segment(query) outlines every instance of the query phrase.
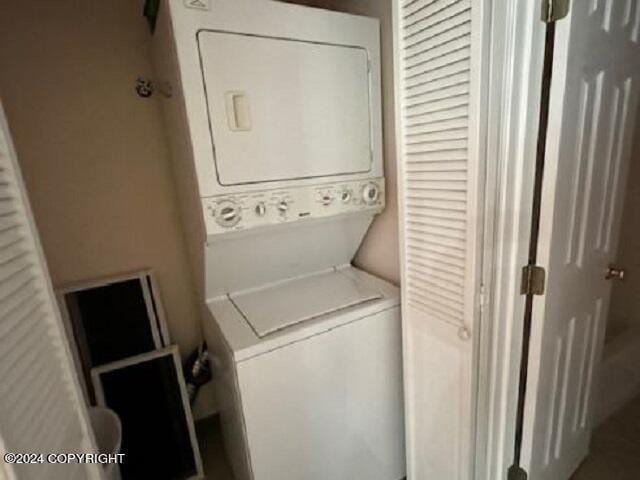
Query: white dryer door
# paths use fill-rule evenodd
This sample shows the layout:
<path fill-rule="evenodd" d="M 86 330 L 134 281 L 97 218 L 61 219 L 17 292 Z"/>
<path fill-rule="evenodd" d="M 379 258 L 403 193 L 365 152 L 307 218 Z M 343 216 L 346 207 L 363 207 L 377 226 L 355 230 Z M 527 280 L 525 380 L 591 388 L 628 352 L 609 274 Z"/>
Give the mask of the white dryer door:
<path fill-rule="evenodd" d="M 368 172 L 372 165 L 369 64 L 367 52 L 364 48 L 222 32 L 200 31 L 198 37 L 203 77 L 207 98 L 214 159 L 219 182 L 224 185 L 231 185 L 330 176 Z"/>

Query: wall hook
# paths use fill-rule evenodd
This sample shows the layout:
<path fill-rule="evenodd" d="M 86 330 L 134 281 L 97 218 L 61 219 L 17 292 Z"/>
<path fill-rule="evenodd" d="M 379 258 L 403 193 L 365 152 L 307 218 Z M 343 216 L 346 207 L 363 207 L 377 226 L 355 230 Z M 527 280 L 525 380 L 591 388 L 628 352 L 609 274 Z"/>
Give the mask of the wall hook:
<path fill-rule="evenodd" d="M 150 97 L 153 93 L 154 89 L 154 85 L 152 81 L 145 77 L 138 77 L 136 80 L 135 89 L 137 93 L 140 97 L 146 98 Z"/>
<path fill-rule="evenodd" d="M 151 96 L 156 90 L 160 93 L 165 97 L 168 98 L 172 97 L 173 93 L 171 84 L 165 81 L 163 82 L 156 82 L 146 77 L 141 76 L 136 79 L 135 89 L 137 93 L 140 97 L 147 98 Z"/>

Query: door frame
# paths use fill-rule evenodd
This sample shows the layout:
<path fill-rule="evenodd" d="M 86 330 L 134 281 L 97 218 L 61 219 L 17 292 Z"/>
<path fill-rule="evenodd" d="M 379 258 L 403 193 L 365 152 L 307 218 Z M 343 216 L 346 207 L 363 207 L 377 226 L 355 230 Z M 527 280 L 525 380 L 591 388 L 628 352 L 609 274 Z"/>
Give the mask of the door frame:
<path fill-rule="evenodd" d="M 482 260 L 481 311 L 480 335 L 478 358 L 478 374 L 475 479 L 506 479 L 509 467 L 513 464 L 525 304 L 525 297 L 520 292 L 521 270 L 528 262 L 534 190 L 546 24 L 541 20 L 541 2 L 526 0 L 494 0 L 491 18 L 490 74 L 488 105 L 485 200 L 484 211 L 484 244 Z"/>

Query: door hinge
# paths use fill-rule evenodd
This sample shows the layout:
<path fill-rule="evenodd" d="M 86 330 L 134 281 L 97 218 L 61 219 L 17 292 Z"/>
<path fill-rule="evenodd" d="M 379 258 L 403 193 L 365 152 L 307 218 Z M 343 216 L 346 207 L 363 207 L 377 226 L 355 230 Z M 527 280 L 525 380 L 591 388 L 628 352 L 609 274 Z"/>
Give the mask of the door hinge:
<path fill-rule="evenodd" d="M 542 0 L 542 13 L 541 18 L 543 22 L 548 23 L 552 23 L 557 21 L 563 18 L 568 15 L 570 7 L 570 0 Z"/>
<path fill-rule="evenodd" d="M 526 480 L 528 479 L 528 475 L 526 471 L 521 467 L 517 465 L 513 465 L 509 468 L 507 478 L 509 480 Z"/>
<path fill-rule="evenodd" d="M 543 295 L 545 291 L 545 281 L 546 273 L 544 268 L 536 265 L 528 265 L 522 268 L 521 295 Z"/>

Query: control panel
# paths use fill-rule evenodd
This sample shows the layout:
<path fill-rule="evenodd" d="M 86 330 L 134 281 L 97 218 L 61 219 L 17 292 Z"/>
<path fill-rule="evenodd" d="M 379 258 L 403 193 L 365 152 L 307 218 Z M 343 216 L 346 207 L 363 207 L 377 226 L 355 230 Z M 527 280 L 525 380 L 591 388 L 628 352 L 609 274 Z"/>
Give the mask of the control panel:
<path fill-rule="evenodd" d="M 208 234 L 218 234 L 270 225 L 275 225 L 315 218 L 320 218 L 368 210 L 381 211 L 385 204 L 384 178 L 376 178 L 371 180 L 318 185 L 295 188 L 278 189 L 239 194 L 209 197 L 202 200 Z"/>

